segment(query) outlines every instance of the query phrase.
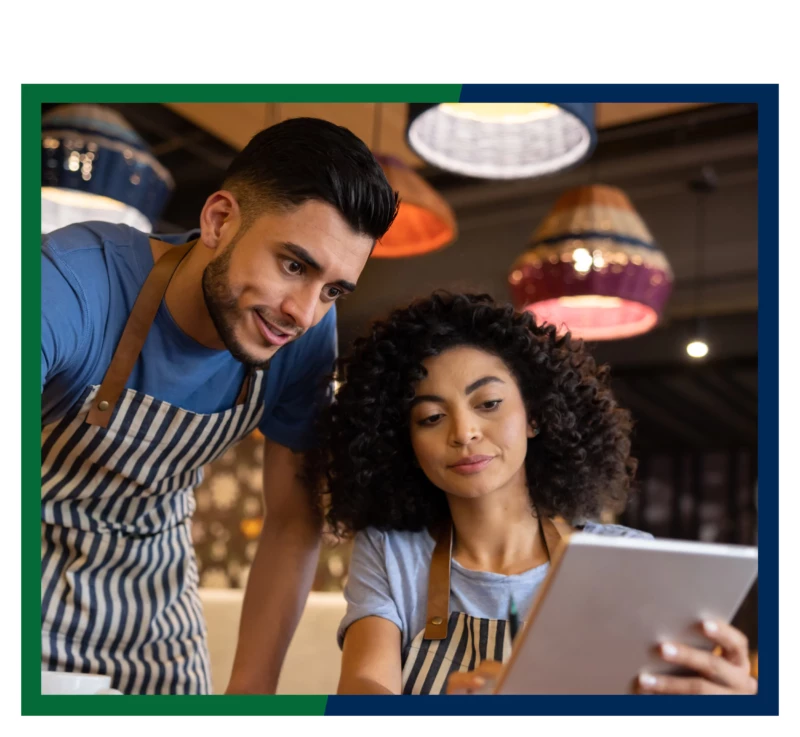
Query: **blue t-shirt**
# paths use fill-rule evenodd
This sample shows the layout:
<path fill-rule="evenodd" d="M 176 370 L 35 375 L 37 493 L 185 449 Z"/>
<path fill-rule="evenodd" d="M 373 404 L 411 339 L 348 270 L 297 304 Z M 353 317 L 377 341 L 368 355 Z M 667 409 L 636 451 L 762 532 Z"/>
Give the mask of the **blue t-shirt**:
<path fill-rule="evenodd" d="M 348 627 L 361 618 L 376 616 L 392 622 L 401 630 L 403 652 L 425 626 L 429 572 L 435 541 L 427 531 L 415 532 L 382 531 L 368 529 L 356 534 L 344 596 L 347 602 L 347 610 L 338 630 L 338 641 L 341 648 Z M 519 608 L 520 616 L 524 619 L 549 568 L 549 562 L 519 574 L 509 575 L 467 569 L 454 560 L 451 567 L 450 590 L 450 612 L 460 612 L 474 618 L 506 620 L 511 595 Z M 604 535 L 651 538 L 650 534 L 622 526 L 587 522 L 582 532 Z"/>
<path fill-rule="evenodd" d="M 95 221 L 67 226 L 42 237 L 42 325 L 41 348 L 42 426 L 59 419 L 81 399 L 88 386 L 101 384 L 137 296 L 154 263 L 148 235 L 128 226 Z M 126 386 L 188 411 L 205 414 L 220 412 L 235 405 L 247 369 L 226 350 L 211 349 L 200 344 L 179 329 L 163 301 Z M 277 351 L 266 374 L 265 410 L 259 429 L 270 440 L 296 450 L 306 450 L 314 443 L 313 425 L 325 395 L 321 383 L 333 367 L 337 351 L 336 314 L 334 305 L 322 320 L 300 338 Z M 175 236 L 151 236 L 176 245 L 184 243 L 200 235 L 194 232 Z"/>

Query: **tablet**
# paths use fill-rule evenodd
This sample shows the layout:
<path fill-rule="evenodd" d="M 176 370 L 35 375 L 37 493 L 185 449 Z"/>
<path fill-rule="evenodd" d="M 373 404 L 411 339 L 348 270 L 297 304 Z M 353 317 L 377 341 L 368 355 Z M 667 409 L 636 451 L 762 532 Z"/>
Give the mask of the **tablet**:
<path fill-rule="evenodd" d="M 732 619 L 757 577 L 758 553 L 755 547 L 682 541 L 600 536 L 587 533 L 574 533 L 558 549 L 547 576 L 515 640 L 511 655 L 493 689 L 496 694 L 581 694 L 608 695 L 633 693 L 639 672 L 672 673 L 679 672 L 657 655 L 658 644 L 666 640 L 710 650 L 714 645 L 699 631 L 698 622 L 704 618 Z"/>

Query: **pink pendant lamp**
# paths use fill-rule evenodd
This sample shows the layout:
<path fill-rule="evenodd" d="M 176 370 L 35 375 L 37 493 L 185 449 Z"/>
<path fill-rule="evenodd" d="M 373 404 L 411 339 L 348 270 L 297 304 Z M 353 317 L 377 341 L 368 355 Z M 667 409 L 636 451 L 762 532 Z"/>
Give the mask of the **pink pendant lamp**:
<path fill-rule="evenodd" d="M 673 275 L 670 265 L 626 195 L 619 189 L 604 185 L 591 185 L 570 190 L 563 195 L 533 235 L 529 249 L 512 265 L 509 281 L 515 306 L 534 313 L 538 321 L 554 324 L 561 332 L 570 331 L 573 336 L 593 341 L 613 340 L 640 335 L 652 329 L 658 322 L 672 289 Z"/>

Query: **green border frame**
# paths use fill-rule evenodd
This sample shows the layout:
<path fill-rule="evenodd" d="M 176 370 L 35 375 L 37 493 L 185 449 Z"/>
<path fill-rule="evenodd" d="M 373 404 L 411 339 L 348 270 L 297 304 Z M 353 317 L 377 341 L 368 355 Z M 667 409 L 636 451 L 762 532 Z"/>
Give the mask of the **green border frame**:
<path fill-rule="evenodd" d="M 34 531 L 34 524 L 40 523 L 40 494 L 35 497 L 25 489 L 35 486 L 41 487 L 41 389 L 35 385 L 41 371 L 35 361 L 41 342 L 41 287 L 40 258 L 32 243 L 41 239 L 41 104 L 46 103 L 153 103 L 176 102 L 249 103 L 290 102 L 458 102 L 462 85 L 300 85 L 214 84 L 42 84 L 21 86 L 22 128 L 21 184 L 22 188 L 22 288 L 21 292 L 22 324 L 22 465 L 21 539 L 22 543 L 22 655 L 21 710 L 26 715 L 324 715 L 327 696 L 193 696 L 176 699 L 160 696 L 128 696 L 123 699 L 77 699 L 71 696 L 41 696 L 41 569 L 40 532 Z"/>

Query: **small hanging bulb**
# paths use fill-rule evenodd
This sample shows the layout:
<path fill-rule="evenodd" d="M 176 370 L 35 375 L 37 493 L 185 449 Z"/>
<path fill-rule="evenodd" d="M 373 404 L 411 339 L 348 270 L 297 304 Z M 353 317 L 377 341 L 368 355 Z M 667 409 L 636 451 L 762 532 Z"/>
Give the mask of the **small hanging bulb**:
<path fill-rule="evenodd" d="M 705 357 L 709 351 L 709 346 L 702 340 L 698 339 L 692 341 L 687 344 L 686 349 L 687 354 L 691 357 L 697 359 Z"/>

